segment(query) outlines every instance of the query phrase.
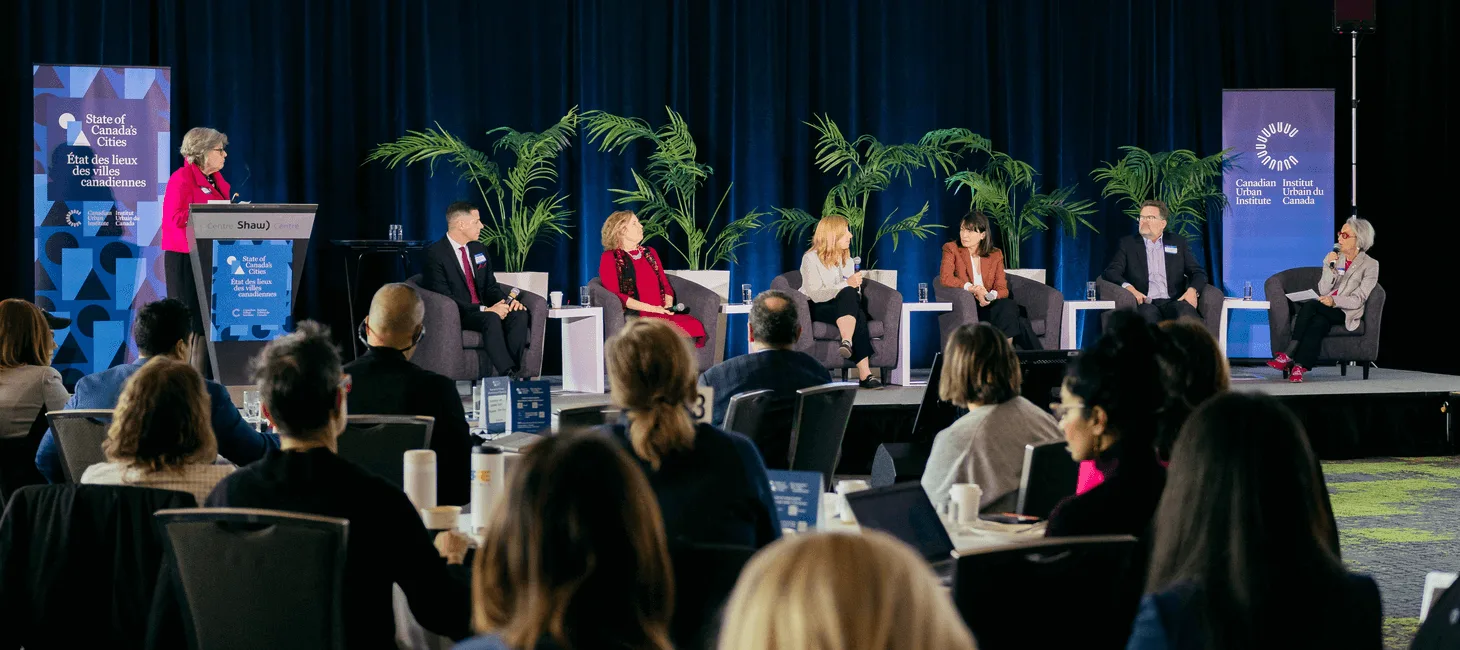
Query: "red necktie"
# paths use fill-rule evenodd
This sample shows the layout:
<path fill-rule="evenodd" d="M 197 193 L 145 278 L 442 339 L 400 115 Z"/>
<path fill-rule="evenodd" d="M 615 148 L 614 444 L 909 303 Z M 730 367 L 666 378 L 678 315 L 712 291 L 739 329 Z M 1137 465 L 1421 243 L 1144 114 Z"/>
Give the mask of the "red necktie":
<path fill-rule="evenodd" d="M 461 253 L 461 258 L 463 266 L 463 270 L 470 295 L 472 304 L 480 304 L 480 300 L 475 286 L 474 279 L 468 271 L 472 267 L 467 254 L 466 247 L 464 246 L 459 249 Z"/>

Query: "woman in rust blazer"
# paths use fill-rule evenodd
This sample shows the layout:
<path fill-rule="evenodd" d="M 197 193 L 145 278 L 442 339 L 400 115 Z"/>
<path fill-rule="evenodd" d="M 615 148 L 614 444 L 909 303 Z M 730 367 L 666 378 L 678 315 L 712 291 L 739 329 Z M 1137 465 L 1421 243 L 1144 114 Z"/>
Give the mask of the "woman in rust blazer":
<path fill-rule="evenodd" d="M 988 221 L 981 211 L 974 211 L 965 216 L 960 225 L 958 240 L 943 245 L 939 282 L 946 287 L 961 288 L 973 294 L 977 303 L 978 319 L 991 324 L 1003 332 L 1018 349 L 1031 350 L 1041 349 L 1037 338 L 1029 327 L 1021 322 L 1019 306 L 1011 299 L 1005 275 L 1003 254 L 1000 249 L 993 247 L 988 235 Z"/>

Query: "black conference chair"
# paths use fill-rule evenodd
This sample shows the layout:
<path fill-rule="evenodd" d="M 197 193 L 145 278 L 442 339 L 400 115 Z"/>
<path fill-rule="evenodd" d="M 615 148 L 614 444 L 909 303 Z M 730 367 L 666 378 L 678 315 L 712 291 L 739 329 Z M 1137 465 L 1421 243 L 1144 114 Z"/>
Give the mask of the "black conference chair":
<path fill-rule="evenodd" d="M 732 397 L 727 409 L 723 428 L 745 435 L 755 443 L 761 454 L 768 469 L 786 469 L 790 467 L 789 452 L 793 416 L 797 400 L 793 398 L 777 397 L 771 388 L 739 394 Z"/>
<path fill-rule="evenodd" d="M 745 565 L 755 553 L 755 549 L 737 546 L 678 543 L 671 545 L 670 552 L 675 580 L 675 602 L 674 615 L 671 625 L 671 638 L 675 647 L 681 650 L 706 649 L 715 647 L 721 611 Z"/>
<path fill-rule="evenodd" d="M 825 485 L 832 485 L 832 478 L 839 459 L 842 444 L 858 390 L 858 384 L 850 382 L 838 382 L 798 390 L 789 445 L 791 450 L 789 461 L 791 470 L 819 471 L 824 475 Z"/>
<path fill-rule="evenodd" d="M 341 649 L 345 647 L 342 607 L 348 524 L 347 520 L 273 510 L 218 508 L 165 510 L 155 513 L 166 532 L 168 574 L 181 604 L 182 626 L 190 648 L 197 650 L 244 648 L 306 648 Z"/>
<path fill-rule="evenodd" d="M 1065 441 L 1056 441 L 1038 445 L 1026 444 L 1015 512 L 1045 519 L 1062 499 L 1075 494 L 1078 479 L 1079 465 L 1070 457 Z"/>
<path fill-rule="evenodd" d="M 51 412 L 47 416 L 56 441 L 65 482 L 78 483 L 87 468 L 92 465 L 107 462 L 102 448 L 113 413 L 112 409 L 77 409 Z"/>
<path fill-rule="evenodd" d="M 337 455 L 378 475 L 398 487 L 404 488 L 404 453 L 409 450 L 428 449 L 435 418 L 425 416 L 373 415 L 350 415 L 347 419 L 346 429 L 338 438 Z"/>
<path fill-rule="evenodd" d="M 952 591 L 954 602 L 981 650 L 1024 649 L 1033 646 L 1055 648 L 1124 648 L 1139 600 L 1144 569 L 1134 536 L 1094 536 L 1048 539 L 979 550 L 959 555 Z M 1058 612 L 1059 625 L 1051 625 L 1051 612 Z"/>

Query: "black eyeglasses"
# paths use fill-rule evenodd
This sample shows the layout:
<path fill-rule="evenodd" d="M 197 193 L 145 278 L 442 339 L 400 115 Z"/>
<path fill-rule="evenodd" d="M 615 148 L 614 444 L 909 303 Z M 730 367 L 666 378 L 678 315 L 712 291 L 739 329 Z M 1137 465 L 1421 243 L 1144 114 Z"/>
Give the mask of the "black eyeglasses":
<path fill-rule="evenodd" d="M 1084 406 L 1079 404 L 1069 405 L 1060 402 L 1050 403 L 1049 408 L 1057 421 L 1062 421 L 1070 413 L 1083 410 Z"/>

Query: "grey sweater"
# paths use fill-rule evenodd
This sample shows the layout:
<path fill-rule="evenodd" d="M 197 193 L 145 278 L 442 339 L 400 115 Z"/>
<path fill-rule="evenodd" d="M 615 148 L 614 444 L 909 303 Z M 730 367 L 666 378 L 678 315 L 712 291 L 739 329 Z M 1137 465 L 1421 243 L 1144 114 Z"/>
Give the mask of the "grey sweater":
<path fill-rule="evenodd" d="M 958 483 L 975 483 L 982 489 L 980 511 L 1012 511 L 1017 497 L 1025 446 L 1061 440 L 1063 436 L 1053 416 L 1021 396 L 1003 403 L 976 407 L 937 434 L 921 483 L 935 506 L 941 510 L 948 503 L 950 487 Z"/>
<path fill-rule="evenodd" d="M 813 302 L 821 303 L 832 301 L 840 290 L 848 286 L 846 279 L 854 273 L 854 266 L 849 259 L 840 266 L 828 267 L 821 262 L 814 249 L 804 253 L 801 265 L 802 282 L 801 291 Z"/>

